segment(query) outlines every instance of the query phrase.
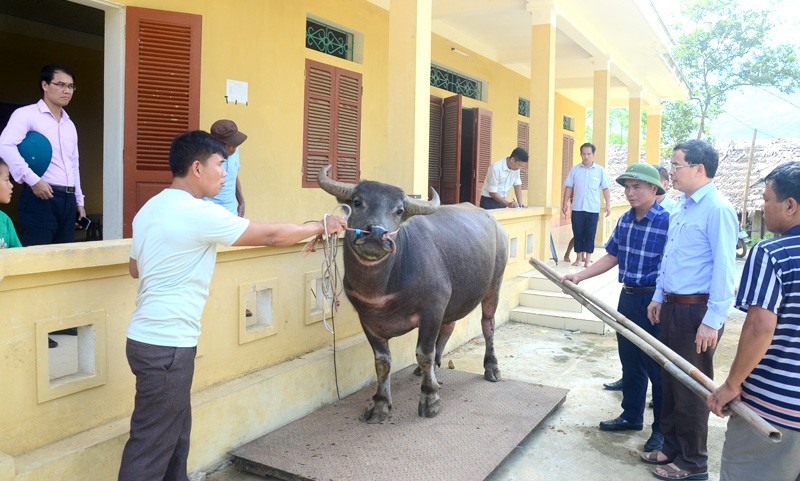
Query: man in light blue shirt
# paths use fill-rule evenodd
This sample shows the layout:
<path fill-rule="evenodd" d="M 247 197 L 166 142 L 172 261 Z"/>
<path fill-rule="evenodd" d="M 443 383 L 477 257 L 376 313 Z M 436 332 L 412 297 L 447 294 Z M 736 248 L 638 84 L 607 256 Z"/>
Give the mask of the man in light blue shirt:
<path fill-rule="evenodd" d="M 579 266 L 582 262 L 586 268 L 591 265 L 591 255 L 594 251 L 594 245 L 600 209 L 600 194 L 601 190 L 605 201 L 605 217 L 609 216 L 611 212 L 610 199 L 610 180 L 604 168 L 594 162 L 595 146 L 590 143 L 584 143 L 580 148 L 582 162 L 571 169 L 565 181 L 565 188 L 562 201 L 562 215 L 566 217 L 570 200 L 572 204 L 572 227 L 574 239 L 574 248 L 577 255 L 577 259 L 573 266 Z"/>
<path fill-rule="evenodd" d="M 738 229 L 737 217 L 731 203 L 719 193 L 712 181 L 718 167 L 718 154 L 711 145 L 699 140 L 691 140 L 677 145 L 673 150 L 670 173 L 674 188 L 682 192 L 676 208 L 671 215 L 667 241 L 653 299 L 648 308 L 648 318 L 652 324 L 661 324 L 660 341 L 684 358 L 709 377 L 713 379 L 713 356 L 728 313 L 734 302 L 735 251 Z M 641 456 L 645 462 L 665 465 L 655 468 L 652 474 L 661 479 L 707 479 L 707 440 L 709 411 L 705 401 L 662 370 L 662 397 L 661 428 L 666 440 L 661 451 L 644 452 Z"/>
<path fill-rule="evenodd" d="M 230 212 L 243 218 L 245 214 L 245 203 L 238 174 L 240 163 L 238 147 L 247 139 L 247 135 L 238 130 L 237 125 L 232 120 L 222 119 L 213 123 L 210 130 L 211 135 L 225 145 L 227 156 L 224 164 L 226 175 L 225 184 L 217 196 L 204 199 L 223 206 Z"/>

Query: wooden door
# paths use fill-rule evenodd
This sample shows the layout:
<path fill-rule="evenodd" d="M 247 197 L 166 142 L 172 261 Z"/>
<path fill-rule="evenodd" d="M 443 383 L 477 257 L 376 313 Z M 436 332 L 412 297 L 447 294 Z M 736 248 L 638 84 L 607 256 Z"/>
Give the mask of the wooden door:
<path fill-rule="evenodd" d="M 471 202 L 478 206 L 480 202 L 481 192 L 489 168 L 492 162 L 491 154 L 492 150 L 492 112 L 481 108 L 477 108 L 474 117 L 474 133 L 473 137 L 474 141 L 473 151 L 474 155 L 473 164 L 473 189 L 471 198 Z"/>
<path fill-rule="evenodd" d="M 462 95 L 456 95 L 443 100 L 442 145 L 440 197 L 442 204 L 454 204 L 459 202 L 462 119 Z"/>
<path fill-rule="evenodd" d="M 202 16 L 133 7 L 128 7 L 126 15 L 125 104 L 123 165 L 123 237 L 132 236 L 132 222 L 135 215 L 144 203 L 169 185 L 172 179 L 168 158 L 171 142 L 178 133 L 199 129 L 200 60 Z"/>
<path fill-rule="evenodd" d="M 523 148 L 530 155 L 529 142 L 529 124 L 526 122 L 518 121 L 518 139 L 517 146 Z M 521 170 L 521 174 L 522 190 L 528 190 L 528 169 L 530 169 L 530 162 L 527 168 Z"/>
<path fill-rule="evenodd" d="M 443 99 L 435 96 L 430 96 L 429 135 L 429 163 L 428 167 L 429 179 L 429 188 L 435 189 L 437 193 L 441 192 L 442 145 L 443 103 Z"/>

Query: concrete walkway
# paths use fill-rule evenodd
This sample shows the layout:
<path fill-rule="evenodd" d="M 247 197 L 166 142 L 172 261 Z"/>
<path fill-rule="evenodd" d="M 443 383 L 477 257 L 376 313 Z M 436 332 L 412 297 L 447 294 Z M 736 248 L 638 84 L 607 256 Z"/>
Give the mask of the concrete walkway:
<path fill-rule="evenodd" d="M 649 425 L 652 421 L 652 409 L 645 413 L 645 429 L 640 432 L 611 433 L 600 431 L 597 426 L 600 421 L 614 418 L 621 413 L 621 393 L 604 391 L 601 384 L 620 378 L 621 369 L 617 354 L 616 336 L 610 332 L 600 335 L 549 329 L 530 325 L 510 322 L 498 328 L 495 336 L 496 350 L 504 378 L 570 389 L 566 402 L 502 463 L 487 480 L 492 481 L 550 481 L 554 479 L 605 481 L 626 481 L 656 479 L 650 473 L 651 466 L 642 463 L 637 456 L 650 434 Z M 724 381 L 735 353 L 744 317 L 742 313 L 732 312 L 715 358 L 717 381 Z M 483 339 L 477 338 L 447 354 L 441 363 L 444 367 L 451 361 L 456 369 L 482 373 Z M 720 454 L 723 441 L 726 421 L 712 415 L 709 424 L 709 480 L 718 480 Z M 606 286 L 596 294 L 614 307 L 618 303 L 613 291 L 618 293 L 617 274 L 615 269 L 595 280 L 596 285 Z M 241 472 L 229 466 L 221 466 L 219 470 L 204 477 L 209 481 L 254 481 L 262 478 Z M 557 270 L 563 273 L 574 268 L 561 262 Z M 597 260 L 603 254 L 601 250 L 592 257 Z M 563 246 L 558 252 L 563 258 Z"/>

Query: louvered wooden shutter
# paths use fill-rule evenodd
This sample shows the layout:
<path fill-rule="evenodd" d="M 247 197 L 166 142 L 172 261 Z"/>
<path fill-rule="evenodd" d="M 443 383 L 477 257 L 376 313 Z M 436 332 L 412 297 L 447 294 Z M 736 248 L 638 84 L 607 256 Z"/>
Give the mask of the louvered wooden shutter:
<path fill-rule="evenodd" d="M 461 146 L 462 124 L 462 95 L 445 98 L 443 103 L 441 177 L 441 187 L 440 198 L 442 204 L 454 204 L 459 202 Z"/>
<path fill-rule="evenodd" d="M 172 179 L 168 159 L 171 142 L 177 134 L 199 128 L 200 59 L 202 16 L 133 7 L 127 7 L 126 12 L 126 69 L 124 147 L 123 235 L 130 238 L 133 218 L 145 202 L 169 185 Z"/>
<path fill-rule="evenodd" d="M 306 61 L 303 168 L 302 187 L 318 187 L 316 179 L 319 169 L 328 164 L 333 165 L 329 175 L 338 181 L 356 183 L 360 180 L 360 147 L 361 105 L 362 87 L 360 74 L 310 60 Z"/>
<path fill-rule="evenodd" d="M 429 176 L 429 188 L 433 188 L 440 193 L 441 164 L 442 148 L 442 104 L 443 99 L 435 96 L 430 96 L 429 133 L 429 164 L 428 168 Z"/>
<path fill-rule="evenodd" d="M 518 140 L 517 145 L 522 148 L 526 150 L 526 152 L 530 153 L 529 144 L 529 124 L 526 122 L 518 121 Z M 528 168 L 521 170 L 522 189 L 527 191 L 528 187 L 528 169 L 530 168 L 530 164 Z"/>
<path fill-rule="evenodd" d="M 491 154 L 492 150 L 492 112 L 486 109 L 476 108 L 474 138 L 475 166 L 475 190 L 473 194 L 473 202 L 478 206 L 480 199 L 481 191 L 487 175 L 488 170 L 492 162 Z"/>

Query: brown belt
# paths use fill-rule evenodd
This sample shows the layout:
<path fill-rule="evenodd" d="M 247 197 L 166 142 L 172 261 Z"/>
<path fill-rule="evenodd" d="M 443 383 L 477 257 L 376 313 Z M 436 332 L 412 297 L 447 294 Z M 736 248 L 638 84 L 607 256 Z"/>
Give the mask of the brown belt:
<path fill-rule="evenodd" d="M 708 302 L 709 296 L 708 294 L 693 294 L 687 295 L 663 293 L 664 303 L 685 304 L 705 304 Z"/>

